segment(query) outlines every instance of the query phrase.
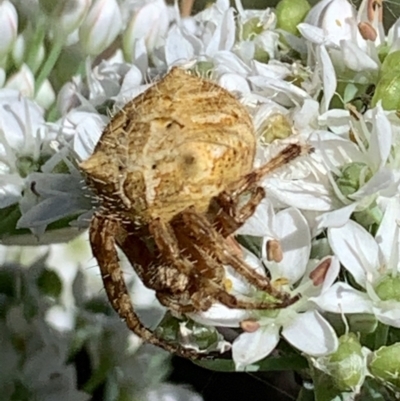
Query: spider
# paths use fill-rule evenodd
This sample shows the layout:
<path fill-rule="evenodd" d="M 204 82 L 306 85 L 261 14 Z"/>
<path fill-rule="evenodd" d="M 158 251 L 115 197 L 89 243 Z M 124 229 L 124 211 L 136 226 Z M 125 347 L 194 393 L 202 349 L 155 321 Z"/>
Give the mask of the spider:
<path fill-rule="evenodd" d="M 173 311 L 183 314 L 207 310 L 217 301 L 230 308 L 251 309 L 273 309 L 286 307 L 297 300 L 273 286 L 268 277 L 259 274 L 231 250 L 228 239 L 253 213 L 265 194 L 258 183 L 262 177 L 310 150 L 306 145 L 290 144 L 264 166 L 253 169 L 256 141 L 252 120 L 247 111 L 233 95 L 216 84 L 188 73 L 183 69 L 175 67 L 162 79 L 143 93 L 126 104 L 111 120 L 104 130 L 92 156 L 80 165 L 87 182 L 99 199 L 101 205 L 92 218 L 89 231 L 92 250 L 99 265 L 107 296 L 113 307 L 131 330 L 145 341 L 188 358 L 202 357 L 198 352 L 160 339 L 141 323 L 132 305 L 119 263 L 116 246 L 123 251 L 145 285 L 154 290 L 160 303 Z M 224 265 L 229 265 L 257 289 L 272 295 L 277 302 L 271 302 L 235 297 L 227 290 Z"/>

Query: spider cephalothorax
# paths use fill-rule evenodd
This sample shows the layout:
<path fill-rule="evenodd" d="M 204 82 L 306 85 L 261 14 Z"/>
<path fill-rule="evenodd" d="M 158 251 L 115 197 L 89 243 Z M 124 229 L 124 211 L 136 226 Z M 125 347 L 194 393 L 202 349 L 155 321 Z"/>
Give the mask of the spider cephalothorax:
<path fill-rule="evenodd" d="M 100 199 L 101 207 L 95 214 L 90 225 L 90 240 L 94 255 L 99 264 L 107 295 L 114 308 L 127 323 L 128 327 L 146 341 L 187 357 L 197 357 L 196 353 L 158 338 L 142 325 L 134 311 L 119 265 L 116 246 L 121 248 L 146 286 L 154 290 L 160 302 L 172 310 L 182 314 L 208 310 L 215 301 L 232 308 L 249 309 L 272 309 L 284 307 L 296 300 L 273 287 L 268 278 L 256 272 L 232 251 L 226 239 L 251 216 L 264 195 L 264 190 L 257 184 L 263 176 L 307 151 L 306 147 L 296 144 L 290 144 L 266 165 L 253 169 L 256 140 L 251 118 L 246 110 L 234 96 L 216 84 L 191 75 L 179 68 L 173 68 L 165 77 L 141 95 L 131 101 L 113 117 L 105 129 L 91 157 L 80 165 L 90 186 Z M 229 265 L 257 289 L 267 292 L 277 299 L 275 303 L 235 297 L 226 290 L 224 265 Z"/>

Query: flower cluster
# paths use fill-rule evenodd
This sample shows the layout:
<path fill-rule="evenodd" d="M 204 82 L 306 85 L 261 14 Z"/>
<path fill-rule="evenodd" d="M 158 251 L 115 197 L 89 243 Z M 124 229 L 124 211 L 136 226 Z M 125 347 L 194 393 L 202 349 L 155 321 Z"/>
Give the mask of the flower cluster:
<path fill-rule="evenodd" d="M 266 361 L 288 360 L 286 368 L 305 362 L 311 369 L 316 387 L 334 378 L 336 394 L 354 395 L 367 390 L 369 377 L 389 388 L 399 388 L 400 365 L 398 355 L 400 319 L 399 233 L 400 211 L 400 132 L 399 106 L 400 58 L 399 19 L 385 34 L 381 1 L 363 0 L 358 10 L 347 0 L 322 0 L 311 9 L 305 0 L 282 0 L 276 9 L 248 10 L 237 0 L 233 9 L 227 0 L 219 0 L 194 16 L 182 16 L 176 6 L 167 6 L 164 0 L 135 1 L 125 0 L 71 0 L 60 2 L 33 1 L 28 3 L 5 0 L 0 5 L 2 39 L 0 53 L 0 239 L 3 244 L 32 245 L 68 241 L 86 228 L 96 204 L 76 165 L 91 154 L 112 112 L 148 88 L 152 81 L 177 65 L 213 80 L 239 98 L 252 115 L 257 136 L 256 167 L 264 163 L 288 142 L 309 143 L 315 150 L 312 155 L 265 178 L 261 184 L 268 195 L 250 219 L 236 233 L 243 259 L 261 274 L 269 275 L 274 286 L 299 297 L 299 301 L 284 309 L 271 312 L 234 310 L 215 303 L 208 311 L 183 317 L 176 326 L 176 318 L 164 319 L 164 331 L 177 326 L 176 339 L 188 335 L 195 344 L 201 333 L 202 349 L 226 349 L 227 344 L 215 328 L 234 328 L 235 336 L 229 344 L 236 370 L 262 369 Z M 232 293 L 260 299 L 260 295 L 226 266 Z"/>

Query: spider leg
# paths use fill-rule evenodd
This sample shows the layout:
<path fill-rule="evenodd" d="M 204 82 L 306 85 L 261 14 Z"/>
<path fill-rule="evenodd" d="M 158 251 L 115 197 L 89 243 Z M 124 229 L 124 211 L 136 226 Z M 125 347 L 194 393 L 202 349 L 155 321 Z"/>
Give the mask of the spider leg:
<path fill-rule="evenodd" d="M 208 266 L 206 273 L 210 270 L 213 271 L 223 271 L 223 276 L 208 277 L 204 275 L 202 270 L 197 268 L 194 263 L 184 256 L 180 250 L 179 246 L 179 242 L 171 226 L 162 222 L 162 221 L 156 218 L 151 225 L 151 230 L 157 244 L 167 258 L 176 266 L 187 274 L 192 277 L 194 282 L 198 283 L 197 288 L 193 288 L 191 292 L 191 301 L 195 307 L 195 310 L 208 310 L 214 301 L 218 301 L 231 308 L 244 309 L 277 309 L 290 304 L 292 302 L 287 300 L 288 296 L 274 289 L 267 278 L 256 273 L 264 282 L 262 288 L 264 291 L 267 286 L 271 295 L 276 294 L 279 299 L 278 303 L 251 300 L 251 299 L 242 300 L 237 298 L 227 292 L 222 281 L 224 277 L 224 267 L 199 247 L 196 247 L 196 262 Z M 218 235 L 209 222 L 204 218 L 208 225 L 200 227 L 200 225 L 193 224 L 207 239 L 210 235 L 210 230 L 217 235 Z M 184 221 L 174 220 L 174 227 L 178 232 L 179 224 Z M 255 273 L 250 267 L 245 264 L 243 269 L 251 273 Z M 186 230 L 181 229 L 179 239 L 183 239 L 182 233 Z M 227 253 L 229 257 L 233 257 L 223 248 L 221 253 Z M 193 234 L 198 238 L 203 238 L 197 234 L 194 229 Z M 226 241 L 221 235 L 220 239 L 224 242 Z M 241 274 L 240 267 L 237 271 Z M 192 242 L 191 238 L 187 243 Z M 198 215 L 194 211 L 193 215 Z M 189 249 L 192 254 L 193 249 Z M 209 240 L 204 243 L 211 242 Z"/>
<path fill-rule="evenodd" d="M 223 264 L 229 265 L 233 268 L 251 284 L 261 290 L 266 292 L 278 300 L 278 303 L 272 309 L 285 307 L 297 301 L 299 297 L 294 297 L 290 298 L 289 294 L 279 291 L 273 286 L 268 278 L 258 273 L 248 265 L 240 258 L 232 253 L 227 245 L 224 236 L 219 234 L 205 216 L 196 212 L 192 207 L 181 213 L 184 222 L 191 232 L 193 237 L 206 244 L 212 251 L 217 259 Z M 265 309 L 260 306 L 252 309 Z"/>
<path fill-rule="evenodd" d="M 156 296 L 160 303 L 170 309 L 182 314 L 196 311 L 193 305 L 189 304 L 190 296 L 188 295 L 189 277 L 181 272 L 172 265 L 161 264 L 163 262 L 154 263 L 154 257 L 143 240 L 138 236 L 129 234 L 133 231 L 135 227 L 125 224 L 116 239 L 116 243 L 124 253 L 135 270 L 139 277 L 146 287 L 156 291 Z"/>
<path fill-rule="evenodd" d="M 212 199 L 208 213 L 213 224 L 224 237 L 226 237 L 235 232 L 239 227 L 243 225 L 248 218 L 252 216 L 256 208 L 265 195 L 265 191 L 258 184 L 261 179 L 275 170 L 285 165 L 300 156 L 312 151 L 312 147 L 296 143 L 288 145 L 272 159 L 262 166 L 249 173 L 235 182 L 226 190 Z M 244 202 L 242 197 L 246 194 L 247 198 Z"/>
<path fill-rule="evenodd" d="M 90 241 L 93 253 L 98 262 L 105 289 L 110 302 L 114 309 L 126 323 L 129 329 L 145 341 L 158 346 L 170 352 L 174 352 L 184 357 L 191 358 L 197 358 L 202 356 L 196 352 L 167 342 L 155 336 L 152 331 L 143 326 L 133 308 L 128 291 L 125 284 L 116 249 L 115 237 L 120 236 L 121 223 L 117 220 L 110 219 L 99 214 L 95 214 L 91 222 L 90 229 Z"/>
<path fill-rule="evenodd" d="M 188 286 L 188 277 L 173 266 L 167 265 L 156 259 L 144 241 L 137 235 L 130 234 L 134 231 L 134 227 L 127 224 L 121 225 L 116 237 L 116 243 L 121 249 L 145 286 L 156 291 L 162 291 L 169 290 L 173 292 L 184 292 Z"/>
<path fill-rule="evenodd" d="M 159 219 L 155 219 L 149 224 L 150 231 L 154 239 L 159 250 L 167 263 L 175 267 L 190 280 L 190 287 L 188 287 L 190 303 L 193 305 L 195 311 L 204 311 L 210 308 L 214 299 L 215 287 L 219 288 L 218 283 L 223 276 L 223 272 L 219 269 L 212 270 L 197 257 L 192 261 L 180 250 L 178 239 L 170 224 L 165 223 Z M 163 302 L 171 293 L 167 295 L 161 295 Z M 210 273 L 212 274 L 212 280 L 209 279 Z M 204 285 L 205 282 L 210 283 L 209 285 Z M 176 298 L 180 295 L 175 294 Z"/>

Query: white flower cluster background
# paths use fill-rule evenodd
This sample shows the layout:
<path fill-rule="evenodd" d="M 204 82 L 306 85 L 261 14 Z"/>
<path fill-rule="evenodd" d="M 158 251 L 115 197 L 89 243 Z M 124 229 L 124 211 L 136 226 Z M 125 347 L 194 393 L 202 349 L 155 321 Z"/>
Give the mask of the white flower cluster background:
<path fill-rule="evenodd" d="M 159 328 L 179 338 L 184 330 L 200 350 L 231 350 L 232 360 L 206 360 L 203 365 L 216 370 L 296 370 L 307 382 L 297 400 L 375 399 L 394 399 L 400 390 L 400 192 L 400 19 L 384 30 L 381 0 L 363 0 L 358 10 L 348 0 L 322 0 L 311 8 L 306 0 L 282 0 L 275 9 L 248 10 L 237 0 L 233 7 L 228 0 L 218 0 L 192 16 L 183 15 L 178 5 L 168 5 L 162 0 L 68 0 L 57 2 L 37 0 L 3 0 L 0 4 L 0 344 L 0 388 L 2 400 L 84 401 L 102 384 L 104 401 L 143 400 L 202 400 L 188 389 L 163 383 L 168 372 L 167 355 L 146 347 L 138 349 L 141 341 L 127 331 L 107 302 L 85 232 L 96 204 L 77 166 L 90 155 L 111 115 L 177 65 L 212 80 L 231 92 L 247 107 L 253 119 L 258 141 L 255 166 L 265 163 L 289 142 L 309 143 L 316 151 L 262 180 L 267 196 L 237 234 L 244 260 L 282 289 L 301 298 L 291 306 L 274 312 L 233 310 L 216 304 L 206 312 L 175 318 L 167 313 Z M 147 325 L 158 325 L 164 312 L 134 275 L 130 266 L 126 266 L 126 279 L 131 284 L 132 300 Z M 233 293 L 254 297 L 260 296 L 227 266 Z M 91 375 L 78 384 L 79 357 L 83 355 L 91 361 Z M 233 328 L 236 335 L 228 343 L 219 328 Z M 268 252 L 270 243 L 277 245 L 281 254 L 273 258 Z"/>

